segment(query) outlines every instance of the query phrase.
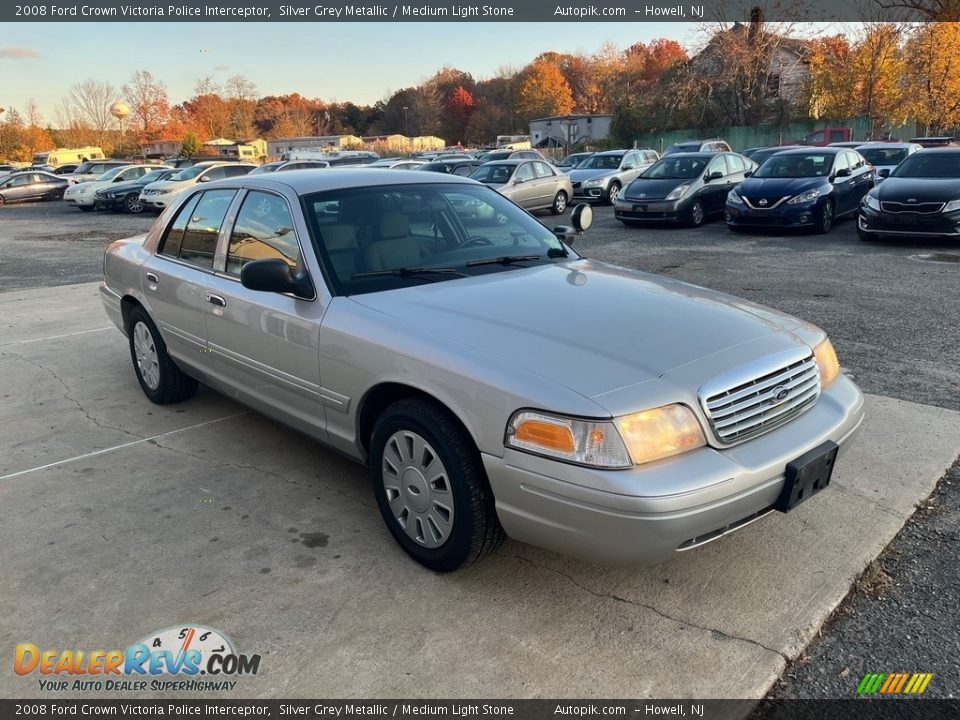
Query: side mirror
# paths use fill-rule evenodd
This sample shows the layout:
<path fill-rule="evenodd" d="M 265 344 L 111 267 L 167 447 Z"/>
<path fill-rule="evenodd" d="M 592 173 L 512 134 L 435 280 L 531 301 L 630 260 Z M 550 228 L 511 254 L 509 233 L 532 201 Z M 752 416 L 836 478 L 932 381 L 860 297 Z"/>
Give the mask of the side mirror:
<path fill-rule="evenodd" d="M 571 214 L 571 222 L 578 233 L 582 233 L 591 227 L 593 219 L 593 213 L 591 205 L 581 203 L 575 207 Z"/>
<path fill-rule="evenodd" d="M 525 182 L 526 181 L 522 178 L 521 178 L 518 177 L 513 180 L 513 184 L 521 184 Z"/>
<path fill-rule="evenodd" d="M 887 168 L 882 168 L 878 170 L 878 176 L 882 178 L 887 178 L 890 174 L 890 170 Z"/>
<path fill-rule="evenodd" d="M 852 174 L 850 168 L 843 168 L 838 170 L 835 174 L 836 178 L 848 177 Z"/>
<path fill-rule="evenodd" d="M 709 182 L 723 178 L 723 173 L 720 171 L 714 171 L 704 176 L 705 181 Z"/>
<path fill-rule="evenodd" d="M 753 171 L 747 171 L 745 172 L 744 173 L 744 178 L 748 178 L 752 176 L 753 175 Z"/>
<path fill-rule="evenodd" d="M 571 246 L 577 235 L 577 232 L 573 226 L 560 225 L 552 228 L 552 232 L 558 239 Z"/>
<path fill-rule="evenodd" d="M 633 170 L 635 166 L 631 165 L 625 165 L 620 169 L 623 171 Z"/>
<path fill-rule="evenodd" d="M 281 293 L 290 293 L 301 298 L 310 298 L 314 296 L 313 288 L 306 274 L 295 275 L 289 265 L 283 260 L 275 258 L 248 262 L 242 267 L 240 275 L 241 284 L 246 288 L 255 291 Z"/>

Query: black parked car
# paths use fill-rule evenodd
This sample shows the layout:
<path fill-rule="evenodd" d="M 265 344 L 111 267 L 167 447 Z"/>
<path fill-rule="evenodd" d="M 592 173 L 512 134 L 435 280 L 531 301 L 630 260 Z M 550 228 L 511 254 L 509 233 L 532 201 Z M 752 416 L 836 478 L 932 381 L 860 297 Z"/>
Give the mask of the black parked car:
<path fill-rule="evenodd" d="M 147 207 L 140 198 L 140 193 L 147 184 L 168 179 L 179 170 L 164 167 L 148 172 L 131 182 L 111 185 L 95 192 L 94 207 L 99 210 L 108 209 L 114 211 L 125 211 L 135 214 L 143 212 Z"/>
<path fill-rule="evenodd" d="M 484 160 L 466 159 L 461 159 L 441 159 L 421 165 L 416 169 L 422 171 L 441 172 L 465 177 L 469 177 L 474 170 L 485 162 Z"/>
<path fill-rule="evenodd" d="M 0 179 L 0 207 L 8 202 L 13 202 L 31 200 L 56 200 L 62 198 L 69 183 L 65 178 L 47 172 L 33 171 L 31 172 L 21 172 L 9 175 Z"/>
<path fill-rule="evenodd" d="M 960 239 L 960 147 L 921 150 L 905 158 L 883 182 L 865 196 L 860 206 L 858 221 L 858 236 L 868 242 L 884 235 L 938 237 Z"/>
<path fill-rule="evenodd" d="M 636 225 L 646 222 L 682 222 L 693 227 L 701 225 L 710 215 L 723 213 L 728 192 L 743 181 L 746 175 L 758 166 L 749 159 L 735 153 L 696 152 L 692 153 L 674 153 L 659 160 L 633 181 L 621 192 L 614 205 L 615 217 L 626 225 Z"/>
<path fill-rule="evenodd" d="M 762 165 L 769 157 L 783 151 L 802 148 L 807 146 L 793 145 L 776 146 L 754 149 L 750 155 L 743 154 L 752 160 L 758 165 Z"/>
<path fill-rule="evenodd" d="M 836 218 L 857 212 L 861 199 L 874 185 L 874 169 L 859 153 L 844 148 L 824 147 L 781 151 L 768 158 L 754 173 L 728 195 L 726 209 L 728 228 L 734 232 L 750 228 L 809 228 L 820 234 L 828 234 Z"/>

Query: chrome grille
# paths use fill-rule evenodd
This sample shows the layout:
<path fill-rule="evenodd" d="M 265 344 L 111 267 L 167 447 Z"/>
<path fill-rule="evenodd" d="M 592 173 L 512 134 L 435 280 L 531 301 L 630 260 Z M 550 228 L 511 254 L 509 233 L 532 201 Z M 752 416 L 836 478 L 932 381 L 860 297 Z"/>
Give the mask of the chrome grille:
<path fill-rule="evenodd" d="M 701 393 L 701 403 L 715 436 L 721 443 L 729 445 L 760 435 L 787 422 L 815 403 L 820 393 L 820 383 L 818 367 L 812 353 L 807 351 L 805 356 L 776 365 L 771 369 L 746 380 L 741 379 L 728 387 L 717 390 L 716 383 L 710 383 L 705 395 Z"/>
<path fill-rule="evenodd" d="M 902 213 L 934 214 L 940 212 L 946 203 L 940 202 L 923 202 L 903 203 L 891 201 L 881 201 L 881 211 L 895 214 Z"/>

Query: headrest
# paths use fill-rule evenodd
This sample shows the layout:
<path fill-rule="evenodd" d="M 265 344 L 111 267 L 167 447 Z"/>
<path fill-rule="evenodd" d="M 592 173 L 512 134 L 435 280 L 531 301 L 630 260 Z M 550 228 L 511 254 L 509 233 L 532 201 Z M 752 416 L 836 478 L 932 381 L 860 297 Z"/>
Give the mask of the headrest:
<path fill-rule="evenodd" d="M 410 232 L 409 218 L 407 216 L 397 212 L 387 212 L 380 217 L 379 236 L 381 240 L 408 236 Z"/>
<path fill-rule="evenodd" d="M 332 224 L 334 225 L 321 226 L 321 232 L 324 243 L 328 251 L 355 249 L 359 247 L 357 242 L 355 226 L 343 224 Z"/>

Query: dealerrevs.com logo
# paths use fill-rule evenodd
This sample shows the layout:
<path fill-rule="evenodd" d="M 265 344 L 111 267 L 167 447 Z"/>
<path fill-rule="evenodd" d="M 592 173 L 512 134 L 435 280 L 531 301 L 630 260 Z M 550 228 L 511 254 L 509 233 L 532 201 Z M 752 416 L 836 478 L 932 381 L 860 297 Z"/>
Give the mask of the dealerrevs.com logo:
<path fill-rule="evenodd" d="M 237 683 L 234 677 L 258 674 L 261 656 L 238 654 L 227 637 L 214 629 L 196 625 L 172 627 L 151 634 L 122 650 L 70 650 L 42 649 L 31 643 L 17 644 L 14 654 L 14 672 L 20 676 L 38 675 L 39 689 L 45 691 L 202 691 L 233 690 Z"/>

